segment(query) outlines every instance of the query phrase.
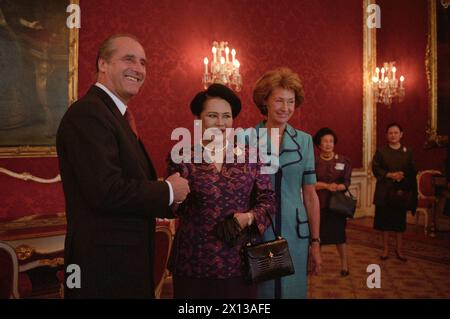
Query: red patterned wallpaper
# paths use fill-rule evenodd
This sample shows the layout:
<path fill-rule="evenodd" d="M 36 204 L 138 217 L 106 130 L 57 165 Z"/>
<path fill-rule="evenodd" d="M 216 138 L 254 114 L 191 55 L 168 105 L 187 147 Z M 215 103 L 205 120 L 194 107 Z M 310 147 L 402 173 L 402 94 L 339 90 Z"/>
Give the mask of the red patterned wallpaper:
<path fill-rule="evenodd" d="M 45 184 L 41 184 L 31 181 L 24 181 L 13 178 L 0 173 L 0 220 L 5 219 L 10 219 L 37 214 L 45 214 L 63 212 L 65 211 L 63 193 L 61 183 Z M 0 166 L 14 171 L 19 173 L 26 172 L 39 177 L 50 179 L 59 174 L 58 164 L 56 158 L 36 158 L 32 159 L 26 158 L 18 159 L 0 159 Z"/>
<path fill-rule="evenodd" d="M 251 98 L 253 86 L 259 76 L 268 69 L 285 65 L 297 71 L 303 80 L 306 95 L 305 102 L 291 122 L 294 126 L 311 133 L 323 126 L 333 127 L 341 138 L 340 151 L 351 157 L 355 167 L 360 167 L 362 160 L 361 150 L 362 84 L 362 9 L 360 0 L 332 1 L 302 1 L 286 0 L 282 1 L 264 0 L 257 1 L 219 0 L 209 2 L 185 0 L 150 1 L 134 1 L 132 6 L 128 0 L 114 1 L 113 7 L 108 0 L 87 1 L 81 0 L 82 24 L 80 35 L 79 91 L 82 95 L 94 80 L 96 52 L 100 42 L 109 35 L 118 32 L 129 32 L 137 35 L 146 50 L 149 62 L 147 79 L 140 94 L 130 104 L 137 118 L 137 123 L 160 175 L 165 171 L 164 160 L 171 148 L 170 133 L 177 126 L 193 128 L 193 119 L 188 106 L 193 96 L 202 88 L 203 56 L 210 56 L 212 40 L 227 40 L 237 51 L 237 57 L 241 63 L 244 87 L 240 94 L 243 101 L 243 110 L 236 122 L 237 127 L 249 127 L 262 120 Z"/>
<path fill-rule="evenodd" d="M 412 147 L 417 167 L 421 170 L 435 168 L 442 170 L 444 166 L 445 154 L 446 149 L 424 149 L 423 146 L 426 139 L 426 130 L 428 115 L 428 108 L 427 81 L 425 67 L 425 58 L 427 42 L 428 19 L 427 12 L 427 1 L 419 0 L 398 0 L 394 1 L 386 0 L 377 1 L 381 9 L 381 27 L 377 33 L 377 62 L 379 66 L 384 61 L 396 61 L 399 72 L 405 76 L 406 92 L 405 100 L 401 103 L 393 104 L 390 110 L 384 104 L 378 104 L 377 115 L 377 144 L 382 146 L 385 142 L 385 127 L 392 122 L 398 122 L 404 128 L 404 137 L 403 141 L 406 146 Z"/>
<path fill-rule="evenodd" d="M 207 2 L 196 0 L 161 0 L 157 1 L 103 0 L 90 1 L 80 0 L 81 14 L 79 65 L 79 94 L 83 95 L 95 79 L 95 60 L 98 47 L 102 40 L 112 34 L 120 32 L 132 33 L 138 36 L 146 50 L 149 63 L 147 79 L 140 94 L 129 104 L 137 118 L 137 124 L 149 150 L 159 174 L 163 175 L 165 171 L 164 159 L 174 142 L 170 141 L 171 131 L 176 127 L 192 127 L 192 118 L 188 105 L 195 93 L 202 89 L 201 82 L 204 55 L 209 57 L 212 40 L 227 40 L 237 51 L 237 57 L 241 63 L 244 87 L 240 94 L 243 101 L 243 111 L 235 123 L 238 128 L 252 126 L 262 119 L 251 99 L 253 86 L 258 77 L 267 70 L 279 66 L 289 66 L 300 74 L 305 88 L 305 102 L 297 112 L 291 122 L 294 126 L 312 134 L 322 126 L 331 126 L 340 138 L 338 151 L 350 157 L 355 168 L 362 166 L 362 27 L 362 11 L 361 0 L 324 0 L 320 1 L 274 0 L 245 1 L 237 0 L 216 0 Z M 62 211 L 64 206 L 60 185 L 42 185 L 17 181 L 0 175 L 0 218 L 12 215 Z M 17 171 L 27 171 L 40 176 L 53 177 L 57 172 L 57 160 L 53 159 L 16 159 L 0 160 L 0 166 Z"/>

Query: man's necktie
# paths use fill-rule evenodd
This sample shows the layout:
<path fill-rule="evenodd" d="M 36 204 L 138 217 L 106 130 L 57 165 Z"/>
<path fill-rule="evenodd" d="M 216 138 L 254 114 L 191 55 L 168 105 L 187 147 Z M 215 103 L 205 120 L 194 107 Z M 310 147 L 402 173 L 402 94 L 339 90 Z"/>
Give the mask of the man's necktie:
<path fill-rule="evenodd" d="M 136 136 L 138 139 L 139 137 L 136 124 L 135 119 L 132 113 L 128 107 L 124 115 L 124 116 L 128 122 L 132 130 Z"/>

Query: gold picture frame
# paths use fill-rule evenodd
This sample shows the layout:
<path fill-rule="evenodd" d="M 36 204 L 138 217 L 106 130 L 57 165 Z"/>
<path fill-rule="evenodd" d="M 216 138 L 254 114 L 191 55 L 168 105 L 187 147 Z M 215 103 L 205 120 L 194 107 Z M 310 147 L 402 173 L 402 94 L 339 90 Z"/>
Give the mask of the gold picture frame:
<path fill-rule="evenodd" d="M 427 138 L 425 146 L 429 148 L 438 147 L 442 147 L 448 144 L 448 135 L 439 135 L 438 120 L 439 111 L 438 108 L 438 61 L 437 18 L 437 10 L 436 5 L 450 5 L 450 0 L 428 0 L 428 37 L 425 63 L 426 69 L 428 97 L 429 103 L 427 132 Z M 449 8 L 445 10 L 450 10 Z"/>
<path fill-rule="evenodd" d="M 49 80 L 51 72 L 56 69 L 62 74 L 67 75 L 67 107 L 77 99 L 78 83 L 78 49 L 79 43 L 78 27 L 68 27 L 67 17 L 71 16 L 71 10 L 66 10 L 70 4 L 79 5 L 79 0 L 69 0 L 57 9 L 57 19 L 54 13 L 45 12 L 45 1 L 31 2 L 31 6 L 41 6 L 37 8 L 23 7 L 15 8 L 16 12 L 7 12 L 12 7 L 4 8 L 0 7 L 0 26 L 8 37 L 5 41 L 25 56 L 28 60 L 28 64 L 23 64 L 23 73 L 29 72 L 26 78 L 34 80 L 32 87 L 37 89 L 33 93 L 38 97 L 41 104 L 45 105 L 42 101 L 46 102 L 53 98 L 52 93 L 58 96 L 60 82 L 60 78 Z M 11 120 L 11 115 L 14 111 L 8 113 L 0 114 L 0 135 L 3 126 L 3 139 L 0 144 L 0 158 L 33 157 L 56 157 L 55 134 L 60 119 L 65 110 L 61 103 L 54 103 L 58 108 L 56 113 L 52 113 L 53 109 L 45 107 L 46 120 L 49 113 L 52 119 L 51 126 L 48 130 L 50 138 L 40 140 L 52 141 L 40 144 L 38 138 L 30 144 L 26 137 L 17 142 L 17 139 L 8 140 L 8 133 L 11 137 L 16 131 L 20 133 L 20 126 L 16 122 L 10 125 L 15 128 L 8 131 L 5 121 Z M 64 41 L 63 36 L 68 42 L 68 54 L 52 48 L 50 44 L 55 42 L 49 41 L 54 37 L 60 37 L 60 43 Z M 10 106 L 12 97 L 20 96 L 17 92 L 24 91 L 17 89 L 15 91 L 3 92 L 5 99 L 2 103 Z M 47 19 L 54 19 L 47 23 L 53 23 L 53 31 L 45 28 Z M 33 134 L 46 134 L 43 130 L 35 129 Z M 36 10 L 41 14 L 42 22 L 36 19 Z M 10 13 L 15 19 L 8 20 L 5 13 Z M 22 86 L 20 79 L 16 82 L 18 87 Z M 68 69 L 63 69 L 66 64 Z M 13 96 L 10 92 L 17 93 Z M 24 8 L 26 12 L 21 13 Z M 49 82 L 53 85 L 51 89 Z M 23 32 L 19 34 L 18 30 Z"/>

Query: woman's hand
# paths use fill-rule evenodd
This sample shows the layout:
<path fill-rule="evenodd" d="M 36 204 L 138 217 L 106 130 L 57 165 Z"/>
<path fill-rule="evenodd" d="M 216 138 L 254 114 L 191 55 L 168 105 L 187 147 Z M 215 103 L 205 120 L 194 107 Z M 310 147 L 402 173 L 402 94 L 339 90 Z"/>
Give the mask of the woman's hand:
<path fill-rule="evenodd" d="M 309 250 L 310 255 L 309 258 L 310 268 L 309 266 L 310 272 L 314 275 L 318 275 L 321 269 L 322 262 L 320 250 L 320 244 L 316 242 L 313 242 L 310 247 L 310 252 Z"/>
<path fill-rule="evenodd" d="M 253 223 L 254 216 L 252 211 L 248 211 L 250 212 L 242 213 L 235 213 L 234 216 L 238 222 L 241 229 L 243 229 Z"/>
<path fill-rule="evenodd" d="M 328 190 L 332 192 L 336 192 L 338 189 L 338 184 L 334 183 L 330 183 L 329 185 L 328 183 Z"/>
<path fill-rule="evenodd" d="M 405 178 L 405 175 L 403 171 L 396 172 L 398 173 L 398 180 L 396 181 L 400 181 Z"/>
<path fill-rule="evenodd" d="M 399 171 L 395 172 L 391 172 L 386 174 L 386 177 L 391 179 L 397 182 L 401 181 L 404 177 L 404 173 L 402 171 Z"/>
<path fill-rule="evenodd" d="M 337 186 L 337 190 L 340 191 L 344 191 L 348 188 L 343 184 L 338 184 Z"/>
<path fill-rule="evenodd" d="M 241 234 L 242 229 L 239 224 L 237 218 L 232 215 L 230 215 L 216 225 L 216 234 L 218 238 L 224 242 L 230 247 L 232 247 L 236 245 L 238 241 Z"/>

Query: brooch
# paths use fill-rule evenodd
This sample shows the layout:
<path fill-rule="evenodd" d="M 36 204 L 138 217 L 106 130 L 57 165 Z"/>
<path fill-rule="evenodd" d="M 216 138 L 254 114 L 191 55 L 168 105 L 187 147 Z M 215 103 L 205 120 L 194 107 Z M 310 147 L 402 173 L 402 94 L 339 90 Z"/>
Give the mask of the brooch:
<path fill-rule="evenodd" d="M 233 149 L 233 153 L 238 156 L 242 155 L 243 151 L 238 147 L 236 147 Z"/>

